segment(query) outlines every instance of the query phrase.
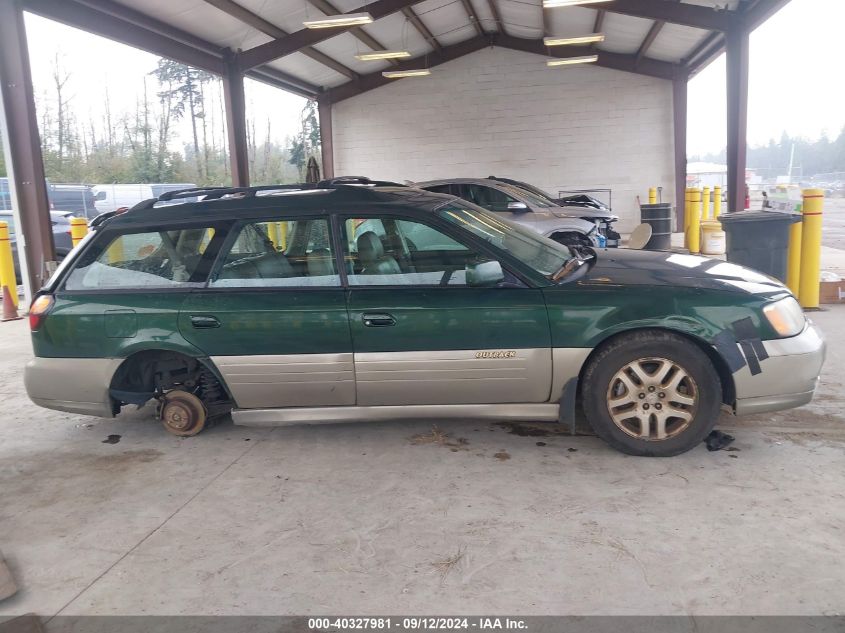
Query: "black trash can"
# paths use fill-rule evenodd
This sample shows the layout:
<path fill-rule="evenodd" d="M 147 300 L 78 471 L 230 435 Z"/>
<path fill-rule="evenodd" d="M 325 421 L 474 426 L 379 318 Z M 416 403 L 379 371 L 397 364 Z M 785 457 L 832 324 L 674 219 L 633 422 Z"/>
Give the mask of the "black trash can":
<path fill-rule="evenodd" d="M 726 234 L 727 261 L 760 271 L 784 282 L 786 278 L 790 225 L 801 221 L 801 215 L 791 213 L 772 211 L 743 211 L 723 214 L 718 218 Z"/>
<path fill-rule="evenodd" d="M 641 205 L 641 222 L 652 226 L 652 236 L 645 246 L 644 250 L 670 250 L 671 246 L 672 224 L 672 206 L 668 203 L 659 203 L 655 204 L 645 204 Z"/>

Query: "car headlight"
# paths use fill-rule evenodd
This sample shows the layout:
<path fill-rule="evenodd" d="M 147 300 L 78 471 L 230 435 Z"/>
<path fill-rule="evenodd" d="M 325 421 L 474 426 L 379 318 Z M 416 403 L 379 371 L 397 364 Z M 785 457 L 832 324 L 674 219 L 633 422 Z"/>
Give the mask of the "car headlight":
<path fill-rule="evenodd" d="M 799 334 L 803 331 L 805 324 L 805 317 L 802 309 L 794 297 L 788 297 L 764 306 L 763 312 L 769 323 L 780 337 L 790 337 Z"/>

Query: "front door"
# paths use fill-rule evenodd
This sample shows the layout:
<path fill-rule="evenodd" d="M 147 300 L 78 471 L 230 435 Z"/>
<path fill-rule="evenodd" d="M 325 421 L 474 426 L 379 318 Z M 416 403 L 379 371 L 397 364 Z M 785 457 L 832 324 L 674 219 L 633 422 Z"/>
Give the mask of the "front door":
<path fill-rule="evenodd" d="M 537 403 L 549 401 L 551 384 L 551 356 L 549 326 L 542 292 L 527 287 L 492 258 L 464 244 L 447 231 L 416 219 L 399 216 L 363 214 L 343 219 L 343 244 L 347 266 L 349 317 L 353 340 L 358 405 Z"/>
<path fill-rule="evenodd" d="M 179 324 L 183 336 L 210 356 L 225 380 L 239 408 L 260 408 L 353 405 L 355 400 L 352 348 L 345 299 L 332 250 L 328 220 L 324 217 L 280 217 L 236 225 L 223 248 L 207 288 L 189 295 L 180 313 Z"/>

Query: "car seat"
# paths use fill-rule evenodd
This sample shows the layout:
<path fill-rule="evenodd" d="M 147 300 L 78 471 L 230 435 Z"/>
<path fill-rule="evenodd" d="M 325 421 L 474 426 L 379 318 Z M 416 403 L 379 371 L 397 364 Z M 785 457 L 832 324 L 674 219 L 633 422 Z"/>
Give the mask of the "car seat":
<path fill-rule="evenodd" d="M 362 266 L 362 274 L 401 274 L 401 269 L 396 259 L 389 255 L 385 254 L 384 247 L 379 237 L 371 230 L 360 235 L 356 241 L 359 259 Z"/>

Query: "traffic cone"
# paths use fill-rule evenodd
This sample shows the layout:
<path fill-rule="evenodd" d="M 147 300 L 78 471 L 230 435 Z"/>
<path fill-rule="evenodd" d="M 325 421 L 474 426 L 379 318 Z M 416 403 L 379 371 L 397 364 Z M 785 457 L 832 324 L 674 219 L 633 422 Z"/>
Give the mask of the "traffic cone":
<path fill-rule="evenodd" d="M 13 299 L 10 293 L 8 286 L 3 285 L 2 290 L 2 303 L 3 307 L 2 318 L 0 321 L 5 322 L 5 321 L 18 320 L 22 318 L 18 313 Z"/>

